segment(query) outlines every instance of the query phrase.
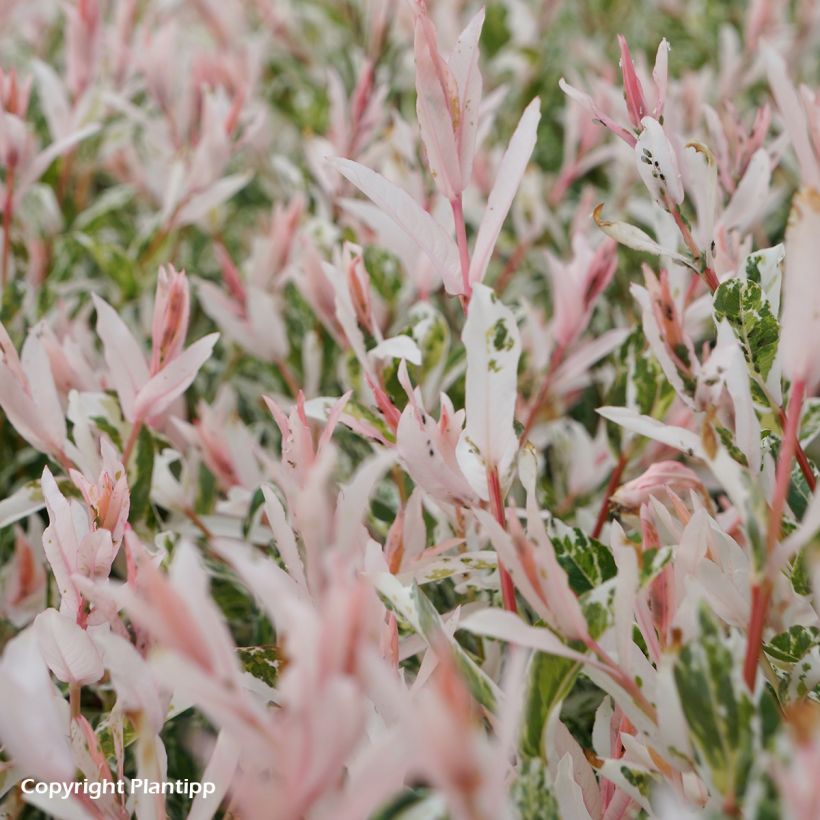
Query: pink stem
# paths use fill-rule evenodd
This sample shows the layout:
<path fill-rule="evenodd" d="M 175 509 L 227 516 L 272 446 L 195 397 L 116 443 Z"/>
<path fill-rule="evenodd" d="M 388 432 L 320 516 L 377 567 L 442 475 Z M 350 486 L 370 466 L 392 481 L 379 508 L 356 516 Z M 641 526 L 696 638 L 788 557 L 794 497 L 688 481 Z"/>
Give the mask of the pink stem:
<path fill-rule="evenodd" d="M 493 514 L 501 527 L 506 530 L 507 526 L 506 515 L 503 503 L 502 492 L 497 467 L 487 467 L 487 480 L 491 506 Z M 513 612 L 517 612 L 514 587 L 511 576 L 499 559 L 498 564 L 503 605 L 506 610 Z"/>
<path fill-rule="evenodd" d="M 796 451 L 798 430 L 805 393 L 805 382 L 799 379 L 793 385 L 786 415 L 786 421 L 778 461 L 776 475 L 776 481 L 771 510 L 768 522 L 767 541 L 767 548 L 769 552 L 773 549 L 780 537 L 783 513 L 788 489 L 790 483 L 792 462 Z"/>
<path fill-rule="evenodd" d="M 465 298 L 469 301 L 472 291 L 469 275 L 469 270 L 470 264 L 467 243 L 466 228 L 463 211 L 461 195 L 451 201 L 451 206 L 454 218 L 457 242 L 459 253 L 462 277 L 462 282 Z"/>
<path fill-rule="evenodd" d="M 791 475 L 791 469 L 797 446 L 797 438 L 806 386 L 804 381 L 798 380 L 793 384 L 786 415 L 785 426 L 778 459 L 774 492 L 768 520 L 767 539 L 766 543 L 767 553 L 771 554 L 781 537 L 782 521 Z M 772 589 L 772 583 L 764 566 L 762 579 L 755 579 L 751 591 L 751 606 L 747 642 L 747 650 L 744 665 L 744 678 L 749 689 L 753 692 Z"/>
<path fill-rule="evenodd" d="M 124 449 L 122 461 L 124 466 L 127 466 L 130 456 L 137 441 L 140 432 L 142 428 L 142 419 L 136 419 L 133 425 Z"/>

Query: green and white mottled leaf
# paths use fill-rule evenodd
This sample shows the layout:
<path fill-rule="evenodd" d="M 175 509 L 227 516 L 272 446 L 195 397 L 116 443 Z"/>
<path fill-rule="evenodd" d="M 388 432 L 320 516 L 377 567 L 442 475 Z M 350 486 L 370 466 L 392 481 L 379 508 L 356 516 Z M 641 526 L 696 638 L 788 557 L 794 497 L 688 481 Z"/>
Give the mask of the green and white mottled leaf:
<path fill-rule="evenodd" d="M 739 279 L 730 279 L 720 285 L 715 293 L 713 304 L 716 321 L 727 319 L 741 345 L 742 351 L 752 373 L 765 382 L 774 363 L 778 348 L 780 333 L 780 325 L 766 297 L 760 284 L 754 281 Z"/>

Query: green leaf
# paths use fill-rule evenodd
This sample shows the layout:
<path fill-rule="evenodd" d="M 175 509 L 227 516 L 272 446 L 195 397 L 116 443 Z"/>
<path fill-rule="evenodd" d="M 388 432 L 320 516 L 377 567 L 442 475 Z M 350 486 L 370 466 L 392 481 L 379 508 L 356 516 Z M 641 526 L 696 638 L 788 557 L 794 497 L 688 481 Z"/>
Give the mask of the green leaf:
<path fill-rule="evenodd" d="M 136 469 L 136 479 L 131 487 L 130 500 L 130 511 L 129 518 L 133 522 L 143 519 L 149 507 L 150 494 L 155 454 L 153 436 L 147 427 L 142 427 L 137 440 L 135 465 Z"/>
<path fill-rule="evenodd" d="M 244 539 L 248 538 L 255 515 L 264 502 L 264 497 L 260 486 L 254 492 L 249 505 L 248 510 L 242 522 L 242 535 Z"/>
<path fill-rule="evenodd" d="M 543 754 L 543 734 L 551 712 L 564 698 L 570 691 L 582 665 L 569 659 L 535 652 L 530 662 L 527 677 L 527 690 L 524 710 L 521 749 L 525 755 L 536 757 Z"/>
<path fill-rule="evenodd" d="M 122 438 L 118 429 L 106 418 L 102 416 L 94 416 L 89 418 L 100 431 L 106 434 L 121 453 L 123 448 Z"/>
<path fill-rule="evenodd" d="M 801 520 L 813 496 L 813 492 L 808 483 L 799 464 L 794 463 L 792 467 L 791 479 L 788 491 L 787 499 L 788 505 L 797 520 Z M 816 479 L 820 477 L 814 465 L 810 463 L 810 468 Z"/>
<path fill-rule="evenodd" d="M 371 816 L 369 820 L 448 820 L 449 816 L 445 803 L 441 795 L 422 788 L 423 789 L 407 789 L 390 799 L 388 803 Z"/>
<path fill-rule="evenodd" d="M 739 341 L 747 362 L 753 372 L 763 380 L 767 379 L 777 351 L 780 332 L 778 320 L 773 314 L 761 286 L 757 282 L 734 278 L 721 284 L 715 293 L 713 304 L 716 321 L 726 318 Z"/>
<path fill-rule="evenodd" d="M 86 233 L 78 232 L 73 234 L 74 240 L 84 249 L 97 265 L 105 277 L 109 278 L 116 283 L 123 298 L 128 299 L 136 297 L 139 293 L 139 289 L 135 263 L 129 255 L 116 243 L 101 241 Z"/>
<path fill-rule="evenodd" d="M 114 736 L 109 716 L 98 725 L 95 730 L 102 752 L 107 760 L 113 760 L 116 755 L 116 748 Z M 132 722 L 127 717 L 123 717 L 123 747 L 127 748 L 137 739 L 138 733 Z"/>
<path fill-rule="evenodd" d="M 766 654 L 775 660 L 785 663 L 794 664 L 803 658 L 805 654 L 820 643 L 820 630 L 816 627 L 807 627 L 800 625 L 794 625 L 788 630 L 777 635 L 763 647 Z"/>
<path fill-rule="evenodd" d="M 248 647 L 238 647 L 236 651 L 243 668 L 248 673 L 272 687 L 276 686 L 279 673 L 280 661 L 276 648 L 272 646 L 250 646 Z"/>

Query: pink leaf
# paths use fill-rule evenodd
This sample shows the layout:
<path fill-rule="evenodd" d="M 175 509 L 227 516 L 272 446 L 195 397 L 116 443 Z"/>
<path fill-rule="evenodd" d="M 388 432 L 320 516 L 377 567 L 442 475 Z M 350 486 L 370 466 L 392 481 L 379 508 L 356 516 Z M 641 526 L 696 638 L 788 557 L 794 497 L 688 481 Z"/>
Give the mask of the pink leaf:
<path fill-rule="evenodd" d="M 449 68 L 440 55 L 433 25 L 425 13 L 418 18 L 415 27 L 414 49 L 416 69 L 417 113 L 422 139 L 426 149 L 429 166 L 438 188 L 447 199 L 452 200 L 460 195 L 466 183 L 462 175 L 456 131 L 461 115 L 459 104 L 459 90 Z"/>
<path fill-rule="evenodd" d="M 460 117 L 457 139 L 462 182 L 466 186 L 471 180 L 482 92 L 482 79 L 478 64 L 479 52 L 479 41 L 486 13 L 483 8 L 475 14 L 459 37 L 448 62 L 448 66 L 458 88 Z"/>

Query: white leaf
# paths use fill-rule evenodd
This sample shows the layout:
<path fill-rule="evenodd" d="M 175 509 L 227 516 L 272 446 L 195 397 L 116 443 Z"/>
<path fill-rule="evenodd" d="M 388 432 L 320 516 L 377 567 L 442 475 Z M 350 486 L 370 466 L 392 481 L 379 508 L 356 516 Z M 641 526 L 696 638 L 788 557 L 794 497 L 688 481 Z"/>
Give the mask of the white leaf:
<path fill-rule="evenodd" d="M 423 362 L 421 352 L 416 342 L 410 337 L 406 335 L 399 335 L 384 340 L 369 351 L 368 355 L 373 358 L 380 359 L 404 359 L 415 365 L 419 365 Z"/>
<path fill-rule="evenodd" d="M 780 346 L 784 374 L 792 381 L 805 380 L 807 393 L 812 396 L 820 380 L 820 358 L 815 354 L 820 341 L 820 290 L 817 286 L 817 266 L 820 259 L 820 191 L 803 187 L 794 197 L 787 227 L 785 244 L 786 252 L 783 282 L 783 299 Z"/>
<path fill-rule="evenodd" d="M 483 285 L 477 285 L 473 293 L 462 337 L 467 354 L 466 394 L 465 399 L 467 415 L 465 428 L 459 440 L 456 453 L 459 465 L 473 488 L 483 499 L 488 498 L 486 473 L 488 468 L 496 468 L 502 476 L 511 464 L 517 449 L 517 438 L 513 427 L 517 392 L 517 370 L 521 347 L 519 333 L 513 314 L 495 295 L 491 289 Z"/>
<path fill-rule="evenodd" d="M 691 269 L 696 270 L 691 261 L 684 256 L 659 244 L 646 233 L 635 226 L 625 222 L 606 220 L 600 216 L 603 209 L 603 202 L 593 210 L 593 217 L 597 225 L 604 233 L 620 243 L 635 250 L 669 258 Z"/>
<path fill-rule="evenodd" d="M 636 165 L 640 175 L 656 202 L 666 209 L 668 196 L 674 204 L 680 204 L 684 198 L 683 186 L 675 152 L 660 123 L 652 117 L 645 117 L 640 121 L 644 128 L 637 141 L 635 148 Z"/>

